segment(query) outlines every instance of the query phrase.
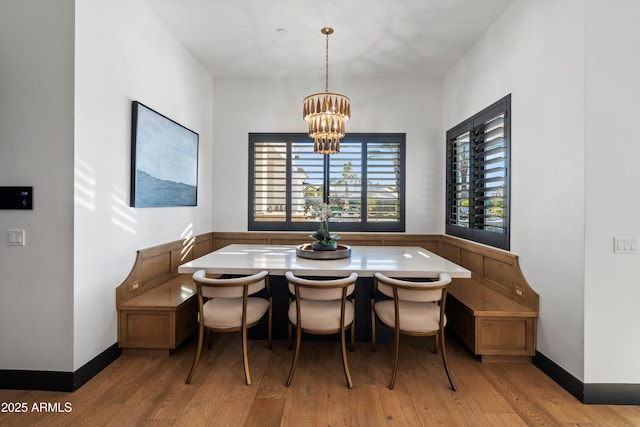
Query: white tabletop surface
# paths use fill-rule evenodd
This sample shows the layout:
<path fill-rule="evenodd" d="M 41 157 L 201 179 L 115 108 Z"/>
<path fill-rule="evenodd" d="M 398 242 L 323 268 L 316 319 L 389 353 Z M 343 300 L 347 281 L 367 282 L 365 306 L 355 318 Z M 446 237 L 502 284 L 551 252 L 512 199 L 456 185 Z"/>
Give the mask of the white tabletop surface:
<path fill-rule="evenodd" d="M 373 277 L 375 272 L 395 277 L 438 277 L 439 273 L 446 273 L 455 278 L 471 278 L 470 271 L 420 247 L 388 246 L 351 246 L 351 257 L 337 260 L 314 260 L 297 257 L 295 245 L 260 245 L 232 244 L 179 266 L 178 271 L 182 273 L 192 273 L 201 269 L 213 274 L 253 274 L 265 269 L 272 275 L 284 275 L 288 270 L 297 275 L 314 276 L 345 276 L 355 271 L 360 277 Z"/>

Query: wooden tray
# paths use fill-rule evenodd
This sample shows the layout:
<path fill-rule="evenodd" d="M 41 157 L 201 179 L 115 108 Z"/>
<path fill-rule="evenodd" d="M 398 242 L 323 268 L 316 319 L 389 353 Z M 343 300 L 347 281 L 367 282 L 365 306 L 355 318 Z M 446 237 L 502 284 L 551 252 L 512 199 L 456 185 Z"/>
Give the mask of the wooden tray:
<path fill-rule="evenodd" d="M 312 248 L 312 244 L 308 243 L 306 244 L 298 245 L 296 248 L 296 254 L 298 257 L 317 260 L 331 260 L 347 258 L 351 256 L 351 250 L 350 246 L 339 244 L 337 250 L 331 251 L 332 250 L 324 251 L 314 251 Z"/>

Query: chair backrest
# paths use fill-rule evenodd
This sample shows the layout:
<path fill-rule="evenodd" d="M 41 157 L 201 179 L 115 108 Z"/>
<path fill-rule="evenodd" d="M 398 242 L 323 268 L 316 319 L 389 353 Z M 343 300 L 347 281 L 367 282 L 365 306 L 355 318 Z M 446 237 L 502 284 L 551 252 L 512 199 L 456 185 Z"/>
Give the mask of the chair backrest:
<path fill-rule="evenodd" d="M 394 298 L 394 288 L 397 288 L 398 300 L 425 302 L 436 302 L 442 300 L 446 294 L 446 289 L 451 281 L 451 277 L 447 274 L 441 273 L 437 281 L 432 281 L 416 282 L 392 278 L 386 276 L 380 273 L 375 273 L 375 277 L 377 281 L 377 287 L 380 292 L 389 297 Z"/>
<path fill-rule="evenodd" d="M 244 287 L 248 287 L 248 295 L 258 292 L 266 287 L 266 279 L 268 275 L 268 271 L 263 271 L 249 276 L 234 278 L 206 278 L 204 270 L 198 270 L 193 274 L 193 278 L 202 296 L 206 298 L 243 298 Z"/>
<path fill-rule="evenodd" d="M 292 294 L 296 295 L 296 287 L 298 290 L 298 294 L 302 299 L 321 300 L 338 300 L 342 298 L 343 292 L 343 288 L 347 288 L 346 293 L 347 296 L 352 294 L 355 288 L 355 284 L 358 277 L 357 273 L 352 273 L 349 277 L 337 279 L 325 280 L 314 280 L 301 278 L 296 276 L 291 272 L 286 272 L 285 276 L 288 282 L 289 290 Z"/>

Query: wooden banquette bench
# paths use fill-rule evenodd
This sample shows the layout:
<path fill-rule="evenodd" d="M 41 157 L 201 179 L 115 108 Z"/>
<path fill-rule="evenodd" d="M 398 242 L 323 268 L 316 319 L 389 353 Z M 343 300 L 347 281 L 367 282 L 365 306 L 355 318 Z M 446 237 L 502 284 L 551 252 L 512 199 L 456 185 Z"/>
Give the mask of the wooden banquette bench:
<path fill-rule="evenodd" d="M 135 263 L 129 275 L 116 289 L 116 306 L 118 313 L 118 343 L 124 353 L 130 353 L 150 355 L 167 355 L 184 341 L 197 327 L 197 318 L 198 308 L 195 285 L 190 274 L 179 274 L 176 269 L 181 264 L 213 251 L 213 241 L 211 232 L 186 239 L 167 243 L 137 251 Z"/>
<path fill-rule="evenodd" d="M 450 286 L 447 300 L 448 328 L 476 355 L 484 362 L 530 362 L 536 348 L 536 334 L 539 297 L 523 276 L 518 263 L 518 256 L 509 252 L 445 235 L 378 233 L 341 233 L 341 243 L 356 246 L 420 246 L 469 269 L 472 273 L 471 279 L 455 279 Z M 309 241 L 308 233 L 258 232 L 213 232 L 197 236 L 189 241 L 176 241 L 138 251 L 136 261 L 130 274 L 116 290 L 116 298 L 118 313 L 118 342 L 123 351 L 148 354 L 168 354 L 197 328 L 197 305 L 195 286 L 190 275 L 177 274 L 178 265 L 230 244 L 299 244 Z"/>
<path fill-rule="evenodd" d="M 470 270 L 473 274 L 471 279 L 454 279 L 449 288 L 447 302 L 448 328 L 476 355 L 484 362 L 529 362 L 535 354 L 539 296 L 528 284 L 519 267 L 518 256 L 509 252 L 446 235 L 374 233 L 341 233 L 341 243 L 350 245 L 405 246 L 420 246 Z M 308 233 L 254 232 L 212 232 L 213 249 L 216 250 L 230 244 L 299 244 L 309 240 Z"/>
<path fill-rule="evenodd" d="M 531 288 L 522 274 L 518 262 L 518 256 L 511 253 L 461 239 L 442 235 L 442 250 L 438 254 L 472 271 L 472 279 L 454 279 L 449 287 L 446 309 L 449 322 L 448 327 L 484 362 L 531 362 L 531 358 L 535 355 L 539 298 L 538 294 Z"/>

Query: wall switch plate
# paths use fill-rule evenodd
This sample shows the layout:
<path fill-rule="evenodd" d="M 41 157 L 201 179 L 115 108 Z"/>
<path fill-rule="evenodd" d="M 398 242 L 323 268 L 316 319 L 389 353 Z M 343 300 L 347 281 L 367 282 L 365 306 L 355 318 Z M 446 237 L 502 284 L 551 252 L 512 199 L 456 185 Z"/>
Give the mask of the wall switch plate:
<path fill-rule="evenodd" d="M 26 244 L 25 234 L 25 230 L 21 229 L 10 229 L 12 230 L 8 230 L 8 245 L 11 246 L 25 246 Z"/>
<path fill-rule="evenodd" d="M 638 241 L 638 236 L 614 236 L 614 253 L 619 254 L 632 254 L 637 253 Z"/>

